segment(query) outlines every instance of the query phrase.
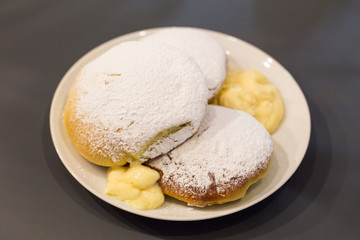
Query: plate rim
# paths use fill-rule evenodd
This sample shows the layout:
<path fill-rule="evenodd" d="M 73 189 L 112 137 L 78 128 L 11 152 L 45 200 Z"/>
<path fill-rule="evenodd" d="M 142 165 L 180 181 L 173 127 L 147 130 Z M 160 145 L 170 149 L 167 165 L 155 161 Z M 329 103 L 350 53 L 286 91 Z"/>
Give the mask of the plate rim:
<path fill-rule="evenodd" d="M 78 67 L 82 60 L 103 49 L 110 48 L 112 44 L 137 34 L 139 38 L 148 32 L 153 32 L 173 27 L 168 27 L 150 28 L 127 33 L 111 39 L 97 46 L 90 50 L 78 59 L 67 71 L 60 81 L 54 93 L 51 103 L 49 115 L 49 121 L 51 137 L 57 153 L 61 161 L 69 173 L 75 178 L 77 182 L 94 195 L 103 201 L 121 210 L 145 217 L 161 220 L 174 221 L 197 221 L 218 218 L 238 212 L 257 204 L 267 198 L 282 187 L 294 174 L 303 160 L 308 148 L 311 134 L 311 118 L 308 104 L 304 94 L 297 82 L 287 69 L 284 68 L 278 61 L 262 50 L 251 44 L 241 39 L 224 33 L 202 28 L 188 27 L 183 27 L 175 26 L 178 28 L 184 28 L 195 29 L 226 38 L 231 41 L 235 41 L 248 47 L 253 51 L 255 51 L 274 60 L 280 69 L 281 70 L 287 73 L 297 88 L 305 104 L 305 117 L 309 124 L 309 127 L 306 133 L 305 146 L 301 153 L 301 159 L 292 170 L 287 177 L 281 179 L 272 190 L 263 194 L 249 203 L 244 205 L 239 208 L 231 209 L 227 209 L 207 217 L 202 216 L 196 217 L 171 217 L 157 216 L 148 211 L 144 211 L 129 207 L 121 207 L 117 204 L 120 200 L 112 199 L 112 197 L 98 194 L 96 190 L 90 185 L 85 182 L 76 175 L 71 168 L 62 153 L 57 136 L 55 136 L 55 123 L 57 120 L 55 114 L 56 104 L 62 93 L 61 90 L 65 83 L 65 79 Z"/>

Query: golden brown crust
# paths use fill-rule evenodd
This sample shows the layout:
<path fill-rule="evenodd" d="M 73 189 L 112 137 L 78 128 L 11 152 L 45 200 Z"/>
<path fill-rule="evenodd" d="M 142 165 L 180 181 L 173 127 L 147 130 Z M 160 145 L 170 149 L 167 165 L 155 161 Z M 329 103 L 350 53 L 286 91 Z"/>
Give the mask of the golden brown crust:
<path fill-rule="evenodd" d="M 73 87 L 69 94 L 64 110 L 64 114 L 63 118 L 65 127 L 69 137 L 77 150 L 84 158 L 93 163 L 101 166 L 112 167 L 125 165 L 126 161 L 122 161 L 114 162 L 111 158 L 106 156 L 98 151 L 94 151 L 91 146 L 89 139 L 91 139 L 88 134 L 91 130 L 92 126 L 83 122 L 78 119 L 76 112 L 76 103 L 78 99 L 75 87 Z"/>
<path fill-rule="evenodd" d="M 207 192 L 202 194 L 200 190 L 193 187 L 185 188 L 178 183 L 174 181 L 172 181 L 171 177 L 166 181 L 162 178 L 163 174 L 161 170 L 158 170 L 161 176 L 159 184 L 164 194 L 185 202 L 189 205 L 200 207 L 210 206 L 217 204 L 221 204 L 237 200 L 245 196 L 246 192 L 251 185 L 255 183 L 262 178 L 266 176 L 269 165 L 270 165 L 271 157 L 270 157 L 266 166 L 262 168 L 260 166 L 258 169 L 253 175 L 249 176 L 245 179 L 242 179 L 242 176 L 234 177 L 231 182 L 221 183 L 215 186 L 215 182 L 205 191 Z M 227 189 L 223 192 L 219 193 L 218 188 Z"/>

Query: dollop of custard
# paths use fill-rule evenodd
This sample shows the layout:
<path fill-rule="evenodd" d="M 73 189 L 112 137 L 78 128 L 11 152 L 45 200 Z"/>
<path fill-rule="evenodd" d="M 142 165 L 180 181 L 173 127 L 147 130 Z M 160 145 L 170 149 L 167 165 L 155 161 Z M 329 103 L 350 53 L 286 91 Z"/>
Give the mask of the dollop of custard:
<path fill-rule="evenodd" d="M 219 105 L 230 108 L 242 110 L 250 114 L 258 120 L 267 130 L 270 134 L 276 131 L 280 124 L 284 116 L 284 106 L 283 101 L 278 91 L 263 74 L 255 70 L 249 70 L 245 71 L 234 69 L 229 69 L 227 75 L 227 76 L 219 92 L 210 103 L 212 104 Z"/>
<path fill-rule="evenodd" d="M 114 196 L 118 199 L 124 202 L 130 206 L 142 210 L 148 210 L 157 208 L 161 206 L 164 201 L 164 195 L 160 187 L 157 182 L 160 177 L 158 172 L 146 166 L 139 164 L 135 164 L 128 166 L 120 166 L 108 169 L 108 183 L 106 188 L 105 193 L 109 195 Z"/>

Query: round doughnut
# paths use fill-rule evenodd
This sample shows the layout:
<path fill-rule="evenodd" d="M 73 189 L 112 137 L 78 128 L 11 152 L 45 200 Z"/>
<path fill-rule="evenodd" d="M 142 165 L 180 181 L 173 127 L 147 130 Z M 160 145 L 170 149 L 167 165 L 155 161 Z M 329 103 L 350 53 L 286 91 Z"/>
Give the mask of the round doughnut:
<path fill-rule="evenodd" d="M 217 106 L 209 105 L 207 111 L 205 118 L 198 131 L 195 135 L 183 144 L 166 154 L 147 162 L 147 165 L 159 171 L 161 176 L 159 183 L 164 193 L 194 206 L 205 206 L 223 203 L 236 200 L 244 196 L 249 186 L 265 176 L 270 162 L 273 149 L 272 141 L 269 134 L 263 126 L 254 118 L 245 112 Z"/>
<path fill-rule="evenodd" d="M 131 41 L 120 44 L 112 48 L 82 68 L 70 92 L 64 111 L 64 123 L 68 134 L 78 151 L 89 161 L 102 166 L 115 166 L 136 161 L 145 162 L 148 158 L 153 158 L 169 151 L 189 138 L 197 131 L 204 116 L 207 102 L 207 89 L 204 77 L 196 62 L 180 51 L 167 45 L 156 43 Z"/>
<path fill-rule="evenodd" d="M 201 69 L 205 77 L 209 92 L 208 95 L 208 100 L 215 96 L 226 76 L 226 57 L 225 52 L 219 43 L 207 34 L 199 30 L 189 28 L 175 27 L 164 29 L 159 31 L 144 38 L 143 41 L 155 41 L 167 44 L 185 52 L 195 60 Z"/>

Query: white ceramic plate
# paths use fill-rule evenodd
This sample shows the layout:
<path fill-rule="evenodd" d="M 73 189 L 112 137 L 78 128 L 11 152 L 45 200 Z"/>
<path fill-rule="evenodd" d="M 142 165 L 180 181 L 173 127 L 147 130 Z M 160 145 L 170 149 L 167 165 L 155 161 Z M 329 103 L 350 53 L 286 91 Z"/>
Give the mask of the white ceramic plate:
<path fill-rule="evenodd" d="M 229 68 L 248 69 L 255 69 L 265 74 L 281 93 L 285 104 L 285 117 L 280 127 L 272 136 L 275 147 L 275 156 L 269 169 L 268 175 L 250 188 L 244 198 L 234 202 L 221 205 L 203 208 L 190 207 L 180 201 L 167 197 L 163 206 L 158 209 L 145 211 L 134 209 L 110 196 L 103 194 L 107 183 L 106 168 L 97 166 L 84 159 L 76 150 L 68 137 L 63 125 L 62 115 L 68 92 L 78 71 L 86 64 L 113 46 L 125 41 L 136 40 L 160 30 L 158 28 L 140 31 L 124 35 L 107 42 L 92 50 L 75 63 L 62 79 L 54 95 L 50 112 L 50 130 L 55 147 L 64 165 L 77 181 L 93 194 L 112 205 L 129 212 L 148 217 L 158 219 L 184 221 L 210 219 L 234 213 L 249 207 L 261 201 L 276 191 L 291 177 L 303 159 L 309 142 L 311 127 L 309 110 L 305 97 L 293 77 L 273 58 L 250 44 L 231 36 L 212 31 L 200 29 L 215 38 L 223 47 L 226 51 Z"/>

